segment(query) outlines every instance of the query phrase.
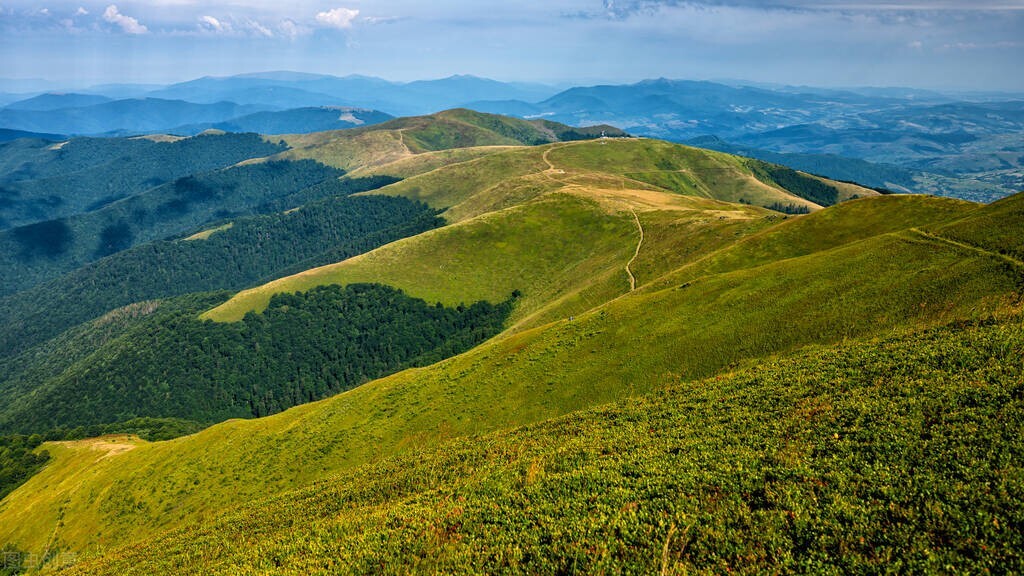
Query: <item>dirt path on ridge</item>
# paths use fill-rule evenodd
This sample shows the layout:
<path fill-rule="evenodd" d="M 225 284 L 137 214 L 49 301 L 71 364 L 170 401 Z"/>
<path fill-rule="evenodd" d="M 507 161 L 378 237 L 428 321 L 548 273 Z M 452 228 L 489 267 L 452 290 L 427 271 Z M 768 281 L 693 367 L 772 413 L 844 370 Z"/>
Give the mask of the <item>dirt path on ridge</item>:
<path fill-rule="evenodd" d="M 637 245 L 633 256 L 626 265 L 625 270 L 629 278 L 630 284 L 630 291 L 635 291 L 636 287 L 636 279 L 631 270 L 631 266 L 638 256 L 644 240 L 644 231 L 639 219 L 634 209 L 630 206 L 630 211 L 633 216 L 639 232 L 639 241 Z"/>

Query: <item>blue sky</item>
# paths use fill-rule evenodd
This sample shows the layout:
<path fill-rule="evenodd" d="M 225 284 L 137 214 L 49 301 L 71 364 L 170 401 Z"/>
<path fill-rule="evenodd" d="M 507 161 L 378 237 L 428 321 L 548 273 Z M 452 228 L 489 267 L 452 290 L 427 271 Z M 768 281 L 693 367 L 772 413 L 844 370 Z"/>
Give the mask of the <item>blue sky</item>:
<path fill-rule="evenodd" d="M 501 79 L 555 83 L 626 82 L 645 78 L 732 79 L 826 86 L 898 85 L 948 89 L 1024 91 L 1024 0 L 556 0 L 513 2 L 450 0 L 296 0 L 271 2 L 251 0 L 42 1 L 0 0 L 0 77 L 53 79 L 69 86 L 109 82 L 171 82 L 202 76 L 273 70 L 292 70 L 343 75 L 357 73 L 404 80 L 471 74 Z"/>

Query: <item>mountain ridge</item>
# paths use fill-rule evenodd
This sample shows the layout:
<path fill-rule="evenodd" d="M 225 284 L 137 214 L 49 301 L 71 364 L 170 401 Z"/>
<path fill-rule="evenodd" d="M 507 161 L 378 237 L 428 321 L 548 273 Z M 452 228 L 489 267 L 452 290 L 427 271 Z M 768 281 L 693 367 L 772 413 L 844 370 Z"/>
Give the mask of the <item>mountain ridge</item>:
<path fill-rule="evenodd" d="M 289 135 L 262 142 L 276 149 L 207 174 L 193 175 L 112 204 L 129 205 L 182 188 L 185 200 L 217 196 L 253 207 L 253 215 L 217 213 L 213 204 L 166 237 L 103 257 L 102 266 L 128 265 L 141 279 L 150 265 L 187 270 L 194 256 L 221 274 L 240 264 L 281 278 L 268 284 L 247 275 L 235 295 L 183 278 L 183 295 L 168 299 L 154 292 L 114 299 L 101 287 L 89 297 L 118 308 L 92 307 L 1 365 L 20 375 L 0 382 L 0 410 L 8 420 L 97 425 L 173 416 L 211 425 L 194 434 L 152 443 L 127 436 L 42 444 L 52 460 L 0 501 L 0 542 L 40 556 L 56 549 L 75 555 L 77 572 L 165 571 L 176 565 L 198 572 L 373 570 L 376 555 L 425 567 L 483 566 L 496 558 L 479 543 L 520 539 L 529 555 L 500 558 L 536 570 L 585 566 L 597 570 L 701 565 L 764 570 L 835 565 L 833 542 L 857 551 L 847 565 L 866 570 L 882 560 L 855 540 L 896 533 L 913 551 L 913 567 L 933 567 L 917 534 L 947 534 L 920 520 L 920 489 L 953 495 L 927 521 L 960 530 L 977 507 L 1013 517 L 1016 503 L 976 489 L 1000 470 L 988 447 L 1024 455 L 1011 426 L 976 443 L 962 429 L 994 423 L 1016 393 L 1024 260 L 1024 193 L 987 205 L 936 197 L 887 194 L 756 160 L 627 134 L 458 109 L 347 130 Z M 1011 561 L 1016 534 L 988 529 L 970 533 L 996 550 L 969 557 L 975 568 Z M 635 533 L 638 547 L 599 547 L 605 528 Z M 335 558 L 299 544 L 323 546 L 326 533 L 350 550 Z M 75 139 L 51 174 L 64 174 L 89 158 L 73 156 Z M 968 488 L 943 480 L 953 466 L 970 462 Z M 949 534 L 942 561 L 961 559 L 965 539 Z M 377 231 L 372 215 L 402 208 L 419 224 L 383 218 Z M 40 153 L 20 141 L 0 163 Z M 54 291 L 101 283 L 68 275 Z M 562 498 L 571 484 L 589 494 L 586 502 Z M 912 466 L 896 457 L 902 448 L 922 457 Z M 144 257 L 158 247 L 189 258 Z M 41 430 L 56 438 L 75 438 L 73 430 Z M 302 254 L 279 261 L 282 243 Z M 347 230 L 356 238 L 347 252 L 340 237 Z M 197 405 L 208 412 L 166 412 Z M 584 549 L 560 545 L 583 537 Z M 34 306 L 45 314 L 45 289 Z M 293 240 L 306 230 L 310 248 Z M 884 461 L 886 475 L 865 465 Z M 641 563 L 635 551 L 655 552 Z"/>

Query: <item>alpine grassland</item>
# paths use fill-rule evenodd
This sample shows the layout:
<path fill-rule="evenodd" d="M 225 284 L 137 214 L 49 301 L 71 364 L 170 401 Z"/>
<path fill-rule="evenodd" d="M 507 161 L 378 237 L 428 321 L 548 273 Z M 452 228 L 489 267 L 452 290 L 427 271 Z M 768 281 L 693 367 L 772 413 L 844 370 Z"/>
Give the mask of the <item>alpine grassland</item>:
<path fill-rule="evenodd" d="M 284 140 L 292 149 L 279 156 L 292 159 L 311 159 L 346 170 L 369 169 L 425 153 L 484 147 L 536 145 L 565 140 L 593 139 L 601 135 L 602 127 L 581 130 L 553 122 L 530 121 L 461 109 L 454 109 L 426 116 L 403 118 L 361 128 L 330 132 L 284 136 Z M 608 136 L 626 136 L 621 130 L 607 126 L 603 129 Z"/>
<path fill-rule="evenodd" d="M 59 282 L 104 269 L 132 270 L 144 291 L 106 311 L 98 303 L 112 288 L 95 281 L 76 316 L 68 316 L 0 365 L 14 375 L 0 383 L 0 423 L 14 432 L 36 432 L 20 426 L 79 426 L 50 436 L 17 438 L 10 493 L 0 500 L 0 545 L 49 559 L 67 574 L 600 573 L 736 573 L 1017 572 L 1022 571 L 1024 319 L 1024 193 L 989 205 L 925 196 L 891 195 L 724 153 L 591 130 L 456 110 L 339 132 L 282 137 L 289 150 L 230 169 L 255 176 L 305 166 L 280 196 L 254 183 L 252 214 L 198 218 L 172 236 L 109 255 Z M 380 184 L 353 195 L 319 193 L 364 177 Z M 168 254 L 160 275 L 136 265 L 144 254 Z M 33 293 L 33 315 L 43 314 L 50 283 Z M 185 291 L 201 265 L 212 267 L 201 290 Z M 160 293 L 162 279 L 181 279 L 182 291 Z M 14 325 L 10 341 L 38 332 Z M 84 429 L 108 435 L 79 440 Z"/>
<path fill-rule="evenodd" d="M 629 287 L 626 271 L 609 265 L 609 261 L 623 261 L 621 251 L 630 251 L 628 235 L 638 236 L 633 213 L 650 228 L 648 248 L 638 255 L 638 265 L 648 281 L 693 258 L 775 222 L 777 213 L 735 203 L 737 194 L 767 200 L 805 201 L 778 187 L 769 186 L 756 178 L 743 160 L 724 154 L 656 141 L 633 139 L 606 139 L 500 151 L 414 176 L 371 193 L 400 196 L 427 203 L 454 225 L 397 243 L 341 263 L 310 271 L 244 292 L 206 315 L 218 321 L 239 320 L 246 312 L 261 310 L 274 292 L 305 290 L 322 283 L 380 281 L 400 287 L 416 297 L 453 304 L 462 301 L 488 300 L 498 302 L 517 289 L 525 296 L 513 319 L 522 319 L 542 305 L 563 302 L 565 316 L 586 310 Z M 635 178 L 664 173 L 684 174 L 700 187 L 661 187 Z M 591 254 L 600 256 L 599 271 L 581 270 L 578 265 Z M 534 287 L 537 282 L 551 283 L 564 274 L 563 288 Z M 703 190 L 727 190 L 731 191 L 720 199 Z M 605 275 L 604 287 L 585 285 L 600 282 Z M 543 314 L 539 319 L 553 319 L 554 314 Z M 611 250 L 602 242 L 613 242 Z"/>
<path fill-rule="evenodd" d="M 622 295 L 586 313 L 498 337 L 454 358 L 373 381 L 336 396 L 262 419 L 230 421 L 184 438 L 142 445 L 107 459 L 71 446 L 2 502 L 0 539 L 34 552 L 56 544 L 64 549 L 109 551 L 124 544 L 143 542 L 164 530 L 207 520 L 228 508 L 288 490 L 392 456 L 414 455 L 454 438 L 499 431 L 560 417 L 575 411 L 713 377 L 758 360 L 793 353 L 806 346 L 832 345 L 909 330 L 923 330 L 959 322 L 982 322 L 1019 305 L 1022 271 L 994 253 L 930 239 L 909 230 L 881 234 L 818 252 L 700 278 L 661 289 L 642 289 Z M 1014 218 L 1000 219 L 1002 206 L 974 208 L 974 215 L 995 227 L 1020 225 Z M 85 458 L 90 462 L 88 474 L 76 473 Z M 860 425 L 880 435 L 872 421 Z M 635 478 L 642 484 L 645 473 L 638 467 Z"/>
<path fill-rule="evenodd" d="M 249 504 L 194 528 L 179 529 L 71 567 L 65 574 L 174 574 L 495 573 L 532 574 L 585 573 L 659 574 L 718 573 L 1014 573 L 1024 569 L 1024 439 L 1024 326 L 1018 315 L 965 322 L 828 347 L 811 345 L 791 355 L 696 381 L 676 382 L 652 392 L 523 427 L 447 441 L 431 449 L 369 463 L 294 492 Z"/>

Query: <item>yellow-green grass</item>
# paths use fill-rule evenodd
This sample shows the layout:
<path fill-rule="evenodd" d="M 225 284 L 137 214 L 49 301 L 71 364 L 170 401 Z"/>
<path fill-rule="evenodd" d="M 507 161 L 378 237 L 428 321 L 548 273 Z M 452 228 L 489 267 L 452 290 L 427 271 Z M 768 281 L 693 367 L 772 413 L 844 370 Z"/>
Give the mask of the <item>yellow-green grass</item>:
<path fill-rule="evenodd" d="M 516 206 L 491 212 L 397 242 L 340 263 L 302 272 L 240 293 L 203 316 L 218 321 L 237 321 L 249 312 L 262 312 L 274 293 L 304 291 L 318 285 L 378 282 L 397 287 L 416 297 L 451 305 L 482 300 L 501 302 L 517 289 L 522 295 L 510 320 L 518 329 L 586 311 L 630 290 L 626 264 L 637 254 L 630 271 L 642 283 L 774 223 L 774 216 L 762 209 L 652 190 L 610 190 L 566 185 L 558 193 L 548 193 Z M 644 243 L 636 254 L 640 236 L 634 213 L 643 226 Z"/>
<path fill-rule="evenodd" d="M 707 179 L 708 189 L 762 190 L 783 194 L 755 179 L 739 157 L 652 140 L 610 140 L 518 148 L 435 169 L 373 192 L 410 198 L 443 210 L 448 221 L 471 225 L 467 228 L 441 229 L 385 247 L 345 262 L 326 266 L 244 291 L 204 316 L 217 321 L 239 321 L 246 313 L 263 311 L 274 293 L 303 291 L 327 283 L 380 282 L 398 287 L 414 296 L 451 305 L 479 300 L 500 301 L 518 289 L 525 297 L 511 319 L 520 329 L 527 317 L 534 324 L 585 311 L 619 294 L 626 281 L 624 265 L 614 266 L 636 245 L 622 229 L 632 210 L 640 212 L 649 229 L 632 271 L 642 284 L 772 223 L 768 211 L 656 187 L 613 172 L 636 168 L 692 166 L 693 173 Z M 591 205 L 587 217 L 563 220 L 567 213 L 548 209 L 566 201 L 565 193 L 594 198 L 613 213 L 607 216 Z M 833 218 L 826 216 L 814 231 L 828 247 L 836 245 L 846 237 L 828 229 Z M 619 223 L 616 239 L 608 244 L 603 220 L 611 218 Z M 872 216 L 882 222 L 899 222 L 904 212 L 888 217 L 880 204 Z M 881 232 L 878 226 L 865 225 L 858 238 Z M 534 223 L 526 235 L 518 229 L 520 223 Z M 860 229 L 859 221 L 848 219 L 847 229 Z M 561 199 L 555 203 L 543 201 L 555 195 Z M 919 217 L 918 224 L 937 221 Z M 947 213 L 935 209 L 938 218 Z"/>
<path fill-rule="evenodd" d="M 1012 261 L 1020 262 L 1024 260 L 1024 193 L 1019 193 L 990 204 L 967 215 L 959 221 L 942 225 L 924 226 L 929 232 L 967 245 L 1002 254 Z M 1005 222 L 1014 222 L 1015 226 L 1007 226 Z"/>
<path fill-rule="evenodd" d="M 493 154 L 449 166 L 442 167 L 423 174 L 412 177 L 370 193 L 405 197 L 414 200 L 421 201 L 436 209 L 449 209 L 453 211 L 474 197 L 511 180 L 527 175 L 541 172 L 544 168 L 542 157 L 545 147 L 523 147 Z M 487 210 L 468 211 L 463 209 L 459 215 L 444 214 L 448 222 L 456 222 L 465 218 L 479 215 Z M 556 183 L 548 181 L 548 188 L 554 188 Z"/>
<path fill-rule="evenodd" d="M 430 116 L 405 118 L 392 121 L 397 129 L 402 130 L 408 142 L 409 148 L 415 153 L 474 146 L 494 146 L 523 144 L 523 138 L 515 138 L 516 133 L 530 140 L 555 141 L 554 134 L 546 134 L 529 122 L 514 118 L 476 112 L 464 109 L 455 109 L 441 112 Z"/>
<path fill-rule="evenodd" d="M 597 201 L 569 194 L 558 194 L 505 210 L 491 213 L 397 242 L 340 263 L 311 270 L 239 293 L 229 301 L 207 313 L 205 317 L 220 321 L 236 321 L 250 311 L 263 311 L 274 293 L 303 291 L 319 285 L 377 282 L 403 289 L 412 296 L 449 305 L 486 300 L 499 303 L 517 289 L 523 294 L 513 315 L 516 320 L 532 313 L 542 306 L 567 294 L 590 286 L 597 290 L 590 308 L 629 289 L 624 267 L 638 240 L 638 233 L 629 213 L 607 213 Z"/>
<path fill-rule="evenodd" d="M 443 442 L 437 448 L 385 459 L 350 470 L 302 490 L 248 504 L 199 527 L 188 527 L 83 562 L 68 573 L 95 575 L 203 574 L 472 573 L 873 573 L 897 569 L 915 573 L 1014 572 L 1024 569 L 1022 533 L 1011 528 L 1021 515 L 1024 418 L 1019 397 L 1024 328 L 1018 316 L 994 324 L 947 327 L 830 347 L 811 346 L 791 356 L 698 382 L 674 383 L 656 392 L 517 429 Z"/>
<path fill-rule="evenodd" d="M 325 132 L 285 137 L 285 141 L 292 149 L 271 157 L 275 159 L 299 160 L 310 159 L 346 171 L 387 164 L 413 155 L 403 141 L 401 133 L 393 130 L 355 131 Z"/>
<path fill-rule="evenodd" d="M 677 270 L 653 284 L 652 289 L 681 284 L 702 276 L 753 267 L 784 259 L 802 256 L 878 235 L 948 222 L 976 213 L 981 205 L 956 199 L 919 195 L 882 195 L 844 202 L 828 209 L 797 217 L 789 217 L 781 224 L 739 240 L 725 249 L 711 254 Z"/>
<path fill-rule="evenodd" d="M 289 159 L 313 159 L 328 165 L 351 171 L 362 169 L 376 171 L 378 167 L 400 161 L 414 155 L 463 148 L 510 146 L 520 146 L 527 143 L 548 142 L 558 140 L 552 133 L 524 120 L 464 110 L 450 110 L 431 115 L 396 119 L 380 124 L 360 128 L 307 134 L 283 136 L 284 141 L 293 149 L 273 157 Z M 432 159 L 436 161 L 445 157 L 441 155 Z M 461 155 L 455 154 L 452 159 L 457 160 Z"/>
<path fill-rule="evenodd" d="M 778 204 L 820 209 L 818 205 L 757 179 L 743 159 L 731 155 L 654 140 L 638 139 L 615 139 L 552 144 L 504 151 L 429 171 L 371 193 L 398 195 L 422 201 L 438 209 L 446 209 L 445 219 L 454 222 L 530 199 L 551 190 L 572 184 L 596 187 L 663 190 L 685 195 L 763 206 Z M 874 191 L 847 184 L 841 187 L 852 196 L 855 189 L 862 196 L 878 195 Z"/>
<path fill-rule="evenodd" d="M 300 486 L 327 475 L 385 457 L 427 447 L 454 436 L 483 433 L 540 421 L 590 406 L 656 390 L 669 383 L 706 377 L 738 362 L 790 351 L 803 345 L 834 342 L 965 318 L 977 318 L 1018 302 L 1019 270 L 1008 268 L 1001 257 L 899 231 L 859 241 L 828 250 L 729 273 L 702 277 L 686 286 L 626 294 L 588 313 L 495 339 L 471 351 L 431 367 L 406 371 L 365 385 L 335 397 L 260 420 L 227 422 L 186 438 L 148 445 L 93 463 L 72 492 L 46 489 L 61 477 L 64 455 L 0 503 L 0 540 L 37 552 L 52 540 L 67 550 L 103 549 L 154 536 L 159 530 L 203 520 L 229 507 Z"/>
<path fill-rule="evenodd" d="M 724 153 L 648 139 L 630 139 L 626 140 L 602 140 L 577 146 L 563 146 L 554 148 L 547 158 L 556 166 L 567 165 L 580 170 L 618 174 L 683 194 L 708 197 L 731 202 L 742 202 L 762 206 L 778 203 L 820 209 L 819 205 L 794 195 L 779 187 L 766 184 L 756 178 L 742 158 Z"/>
<path fill-rule="evenodd" d="M 402 158 L 391 163 L 356 169 L 347 174 L 352 177 L 362 177 L 378 175 L 384 175 L 402 178 L 408 178 L 429 172 L 445 166 L 467 162 L 488 155 L 520 148 L 521 146 L 480 146 L 474 147 L 450 149 L 424 153 Z"/>
<path fill-rule="evenodd" d="M 227 230 L 233 227 L 234 223 L 229 221 L 228 223 L 208 229 L 196 233 L 183 239 L 186 241 L 205 240 L 214 234 L 218 232 Z"/>

